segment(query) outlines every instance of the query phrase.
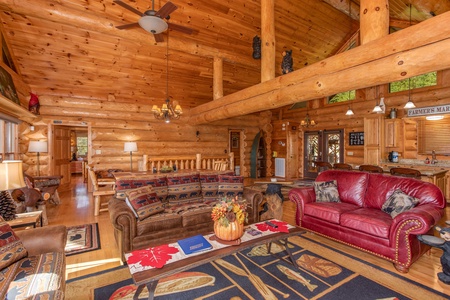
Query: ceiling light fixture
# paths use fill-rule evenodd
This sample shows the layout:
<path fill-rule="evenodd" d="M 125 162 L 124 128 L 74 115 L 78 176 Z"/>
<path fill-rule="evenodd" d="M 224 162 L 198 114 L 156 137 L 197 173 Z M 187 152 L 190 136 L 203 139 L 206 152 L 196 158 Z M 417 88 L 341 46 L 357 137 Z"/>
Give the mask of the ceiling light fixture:
<path fill-rule="evenodd" d="M 169 98 L 169 52 L 168 54 L 169 48 L 169 35 L 167 35 L 167 42 L 166 57 L 167 61 L 166 84 L 166 96 L 165 105 L 164 103 L 160 109 L 157 105 L 153 105 L 152 110 L 156 119 L 163 119 L 166 123 L 170 123 L 170 119 L 179 119 L 182 113 L 182 107 L 176 103 L 174 103 L 175 107 L 174 108 Z"/>
<path fill-rule="evenodd" d="M 349 104 L 348 109 L 345 115 L 349 116 L 354 115 L 354 113 L 350 107 L 350 106 Z"/>
<path fill-rule="evenodd" d="M 168 26 L 168 25 L 165 21 L 160 18 L 153 15 L 148 15 L 141 17 L 138 21 L 139 25 L 145 30 L 148 32 L 155 34 L 159 34 L 167 30 Z"/>
<path fill-rule="evenodd" d="M 430 120 L 434 121 L 437 120 L 441 120 L 445 117 L 442 115 L 434 115 L 432 116 L 426 116 L 426 120 Z"/>
<path fill-rule="evenodd" d="M 305 117 L 306 118 L 302 120 L 300 124 L 301 126 L 306 128 L 313 127 L 316 125 L 316 122 L 310 118 L 309 113 L 307 113 Z"/>
<path fill-rule="evenodd" d="M 411 78 L 408 78 L 408 100 L 404 107 L 405 109 L 409 109 L 414 108 L 416 107 L 412 100 L 411 99 Z M 409 24 L 411 27 L 411 14 L 412 4 L 409 5 L 410 10 L 409 15 Z"/>

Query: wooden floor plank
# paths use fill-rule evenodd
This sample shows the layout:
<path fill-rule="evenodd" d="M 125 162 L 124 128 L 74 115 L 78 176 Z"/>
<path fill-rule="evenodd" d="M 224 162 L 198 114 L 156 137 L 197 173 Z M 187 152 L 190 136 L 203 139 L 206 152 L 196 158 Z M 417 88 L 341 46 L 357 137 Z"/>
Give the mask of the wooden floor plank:
<path fill-rule="evenodd" d="M 94 201 L 91 193 L 87 193 L 87 187 L 81 176 L 74 176 L 72 182 L 72 190 L 60 193 L 61 205 L 48 204 L 47 208 L 49 221 L 49 225 L 63 224 L 67 226 L 79 225 L 98 222 L 101 241 L 101 249 L 67 257 L 67 279 L 75 278 L 81 276 L 108 269 L 121 265 L 119 252 L 114 239 L 113 229 L 108 212 L 101 212 L 99 216 L 94 217 Z M 440 258 L 443 251 L 432 247 L 430 254 L 426 254 L 419 259 L 411 268 L 409 273 L 401 275 L 410 279 L 447 294 L 450 295 L 450 285 L 445 285 L 438 280 L 436 274 L 442 270 L 440 262 Z M 353 248 L 316 235 L 308 233 L 311 238 L 336 249 L 345 252 L 396 273 L 392 263 Z M 283 217 L 285 221 L 294 224 L 295 210 L 295 206 L 287 200 L 283 202 Z M 450 207 L 446 207 L 446 214 L 439 224 L 445 227 L 445 220 L 450 220 Z"/>

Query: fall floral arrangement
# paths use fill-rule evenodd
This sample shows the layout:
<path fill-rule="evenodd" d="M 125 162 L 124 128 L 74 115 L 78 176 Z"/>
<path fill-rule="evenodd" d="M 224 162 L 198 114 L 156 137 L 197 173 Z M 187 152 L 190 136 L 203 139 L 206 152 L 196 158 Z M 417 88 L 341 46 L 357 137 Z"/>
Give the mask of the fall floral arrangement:
<path fill-rule="evenodd" d="M 213 207 L 211 217 L 214 222 L 217 222 L 226 227 L 231 223 L 237 220 L 240 225 L 247 221 L 248 213 L 246 210 L 247 205 L 244 199 L 240 204 L 237 197 L 231 199 L 229 198 L 225 198 L 218 203 Z"/>

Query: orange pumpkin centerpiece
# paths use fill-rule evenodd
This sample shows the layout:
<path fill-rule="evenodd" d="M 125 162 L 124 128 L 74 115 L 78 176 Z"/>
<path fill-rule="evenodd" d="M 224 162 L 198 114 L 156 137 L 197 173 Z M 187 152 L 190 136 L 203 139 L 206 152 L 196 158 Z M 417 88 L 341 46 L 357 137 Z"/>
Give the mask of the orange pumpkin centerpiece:
<path fill-rule="evenodd" d="M 211 216 L 214 222 L 214 230 L 216 237 L 222 240 L 227 241 L 231 241 L 239 239 L 243 234 L 244 226 L 244 222 L 247 222 L 248 212 L 247 214 L 246 208 L 247 206 L 245 200 L 240 203 L 239 202 L 237 197 L 233 199 L 226 199 L 222 200 L 217 204 L 213 208 Z"/>

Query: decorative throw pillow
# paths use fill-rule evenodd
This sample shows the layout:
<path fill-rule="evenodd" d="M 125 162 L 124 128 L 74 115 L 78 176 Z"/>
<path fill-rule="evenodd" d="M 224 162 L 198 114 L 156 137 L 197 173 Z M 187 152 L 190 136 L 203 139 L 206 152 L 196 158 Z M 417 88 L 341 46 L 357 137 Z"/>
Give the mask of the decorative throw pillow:
<path fill-rule="evenodd" d="M 143 220 L 150 216 L 158 213 L 164 211 L 164 206 L 151 186 L 146 186 L 139 188 L 126 192 L 126 201 L 127 205 L 131 208 L 135 215 L 139 220 Z"/>
<path fill-rule="evenodd" d="M 408 210 L 414 207 L 419 203 L 419 199 L 408 195 L 404 193 L 401 189 L 396 189 L 392 194 L 385 202 L 382 206 L 382 211 L 383 211 L 391 215 L 392 218 L 394 218 L 399 214 Z"/>
<path fill-rule="evenodd" d="M 314 187 L 316 198 L 316 202 L 341 202 L 339 196 L 337 184 L 337 183 L 336 179 L 332 181 L 314 182 Z"/>
<path fill-rule="evenodd" d="M 167 176 L 168 192 L 167 198 L 170 205 L 174 205 L 191 203 L 202 202 L 200 178 L 198 172 L 193 174 L 180 174 L 172 176 Z"/>
<path fill-rule="evenodd" d="M 219 179 L 218 196 L 221 198 L 225 197 L 232 198 L 236 197 L 237 196 L 240 198 L 244 197 L 243 196 L 244 184 L 243 177 L 241 176 L 237 176 L 219 175 Z"/>
<path fill-rule="evenodd" d="M 152 186 L 154 191 L 158 196 L 160 200 L 164 202 L 166 199 L 168 192 L 167 180 L 165 175 L 138 175 L 136 176 L 122 176 L 116 179 L 115 191 L 116 191 L 115 197 L 118 199 L 125 200 L 127 191 L 146 186 Z"/>
<path fill-rule="evenodd" d="M 201 174 L 200 176 L 200 180 L 202 192 L 203 200 L 205 201 L 210 200 L 214 200 L 218 199 L 218 188 L 219 184 L 218 175 L 214 174 L 209 175 L 205 175 Z"/>
<path fill-rule="evenodd" d="M 27 252 L 19 238 L 16 235 L 9 225 L 4 219 L 0 217 L 0 269 L 4 269 L 17 261 L 27 256 Z"/>

